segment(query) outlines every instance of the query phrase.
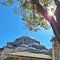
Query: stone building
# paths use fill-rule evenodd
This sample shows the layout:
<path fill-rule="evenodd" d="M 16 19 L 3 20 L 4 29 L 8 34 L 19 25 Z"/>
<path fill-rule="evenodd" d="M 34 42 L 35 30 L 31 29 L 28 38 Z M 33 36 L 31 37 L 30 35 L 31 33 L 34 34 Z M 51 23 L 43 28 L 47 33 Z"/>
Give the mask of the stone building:
<path fill-rule="evenodd" d="M 13 52 L 15 53 L 10 53 L 1 60 L 3 60 L 7 59 L 8 60 L 10 60 L 14 59 L 12 57 L 16 58 L 16 60 L 52 60 L 52 58 L 48 55 L 43 54 L 39 54 L 27 52 Z M 8 59 L 8 58 L 10 55 L 10 58 Z"/>
<path fill-rule="evenodd" d="M 51 42 L 52 40 L 52 60 L 60 60 L 60 42 L 58 42 L 58 41 L 55 37 L 53 38 L 52 38 Z"/>
<path fill-rule="evenodd" d="M 1 53 L 1 58 L 4 57 L 11 53 L 13 55 L 17 52 L 18 54 L 17 55 L 22 56 L 22 55 L 19 55 L 24 52 L 24 54 L 23 54 L 25 58 L 25 55 L 27 55 L 26 57 L 28 56 L 29 57 L 29 54 L 31 54 L 31 57 L 34 58 L 34 56 L 36 55 L 36 58 L 39 58 L 41 56 L 41 58 L 44 58 L 45 59 L 45 56 L 47 60 L 47 57 L 48 57 L 48 59 L 51 59 L 51 57 L 48 55 L 49 52 L 48 49 L 44 46 L 40 44 L 40 42 L 32 38 L 27 36 L 22 36 L 22 37 L 16 39 L 16 40 L 14 40 L 14 42 L 9 42 L 7 43 L 7 46 L 4 47 L 3 51 L 2 51 L 2 53 Z M 25 53 L 27 53 L 25 54 Z M 35 54 L 33 55 L 33 54 Z M 20 53 L 20 54 L 19 53 Z M 43 55 L 42 55 L 43 54 Z M 15 55 L 16 56 L 16 55 Z M 39 56 L 39 57 L 38 57 Z M 49 57 L 48 57 L 49 56 Z"/>
<path fill-rule="evenodd" d="M 4 48 L 0 48 L 0 56 L 2 52 Z"/>

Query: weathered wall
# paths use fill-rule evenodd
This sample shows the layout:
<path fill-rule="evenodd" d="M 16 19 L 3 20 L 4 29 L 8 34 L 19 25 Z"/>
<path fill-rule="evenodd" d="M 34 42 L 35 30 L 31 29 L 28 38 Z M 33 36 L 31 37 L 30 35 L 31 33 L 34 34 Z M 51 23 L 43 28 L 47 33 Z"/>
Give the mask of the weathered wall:
<path fill-rule="evenodd" d="M 55 37 L 52 39 L 52 59 L 55 60 L 60 60 L 60 44 Z"/>

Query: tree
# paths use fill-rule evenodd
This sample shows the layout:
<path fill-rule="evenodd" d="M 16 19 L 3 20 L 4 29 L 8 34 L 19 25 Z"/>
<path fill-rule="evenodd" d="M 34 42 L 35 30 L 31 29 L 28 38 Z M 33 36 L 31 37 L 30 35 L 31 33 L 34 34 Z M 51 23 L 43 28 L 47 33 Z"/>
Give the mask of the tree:
<path fill-rule="evenodd" d="M 60 14 L 60 11 L 59 13 L 60 9 L 60 4 L 59 0 L 52 0 L 54 1 L 50 0 L 14 0 L 16 1 L 12 0 L 5 0 L 4 2 L 3 0 L 1 4 L 4 6 L 9 6 L 7 5 L 11 6 L 15 4 L 16 4 L 17 8 L 15 6 L 14 13 L 19 14 L 17 13 L 21 13 L 21 14 L 23 17 L 24 22 L 25 21 L 27 26 L 30 30 L 34 30 L 34 31 L 38 30 L 40 26 L 41 26 L 47 29 L 48 27 L 48 23 L 49 22 L 52 28 L 54 33 L 55 33 L 55 35 L 58 41 L 60 42 L 60 26 L 59 28 L 60 23 L 59 25 L 60 21 L 59 22 L 60 16 L 59 18 Z M 55 18 L 54 20 L 54 16 L 49 15 L 48 11 L 50 10 L 49 7 L 52 3 L 53 5 L 55 3 L 54 7 L 55 7 L 56 4 L 57 7 L 55 11 L 56 20 Z M 51 11 L 54 11 L 54 8 L 52 8 L 51 7 Z M 21 12 L 20 11 L 21 8 Z M 47 22 L 47 21 L 48 21 L 48 22 Z"/>

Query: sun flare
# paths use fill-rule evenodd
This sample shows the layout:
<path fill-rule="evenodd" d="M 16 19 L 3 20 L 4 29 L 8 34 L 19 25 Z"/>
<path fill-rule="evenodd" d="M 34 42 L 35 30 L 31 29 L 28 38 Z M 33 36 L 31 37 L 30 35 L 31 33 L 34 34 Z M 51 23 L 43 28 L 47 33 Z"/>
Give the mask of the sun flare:
<path fill-rule="evenodd" d="M 56 21 L 56 16 L 55 16 L 53 11 L 48 11 L 49 18 L 53 17 Z"/>
<path fill-rule="evenodd" d="M 50 11 L 48 11 L 48 15 L 51 16 L 55 17 L 54 16 L 54 12 Z"/>

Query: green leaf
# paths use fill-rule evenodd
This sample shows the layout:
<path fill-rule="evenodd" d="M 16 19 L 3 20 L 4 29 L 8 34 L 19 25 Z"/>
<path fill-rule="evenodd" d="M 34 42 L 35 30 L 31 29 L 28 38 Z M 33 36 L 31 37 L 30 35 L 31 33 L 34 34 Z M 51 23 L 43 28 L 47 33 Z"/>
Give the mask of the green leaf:
<path fill-rule="evenodd" d="M 8 2 L 11 7 L 13 3 L 13 1 L 12 0 L 7 0 L 7 2 Z"/>

